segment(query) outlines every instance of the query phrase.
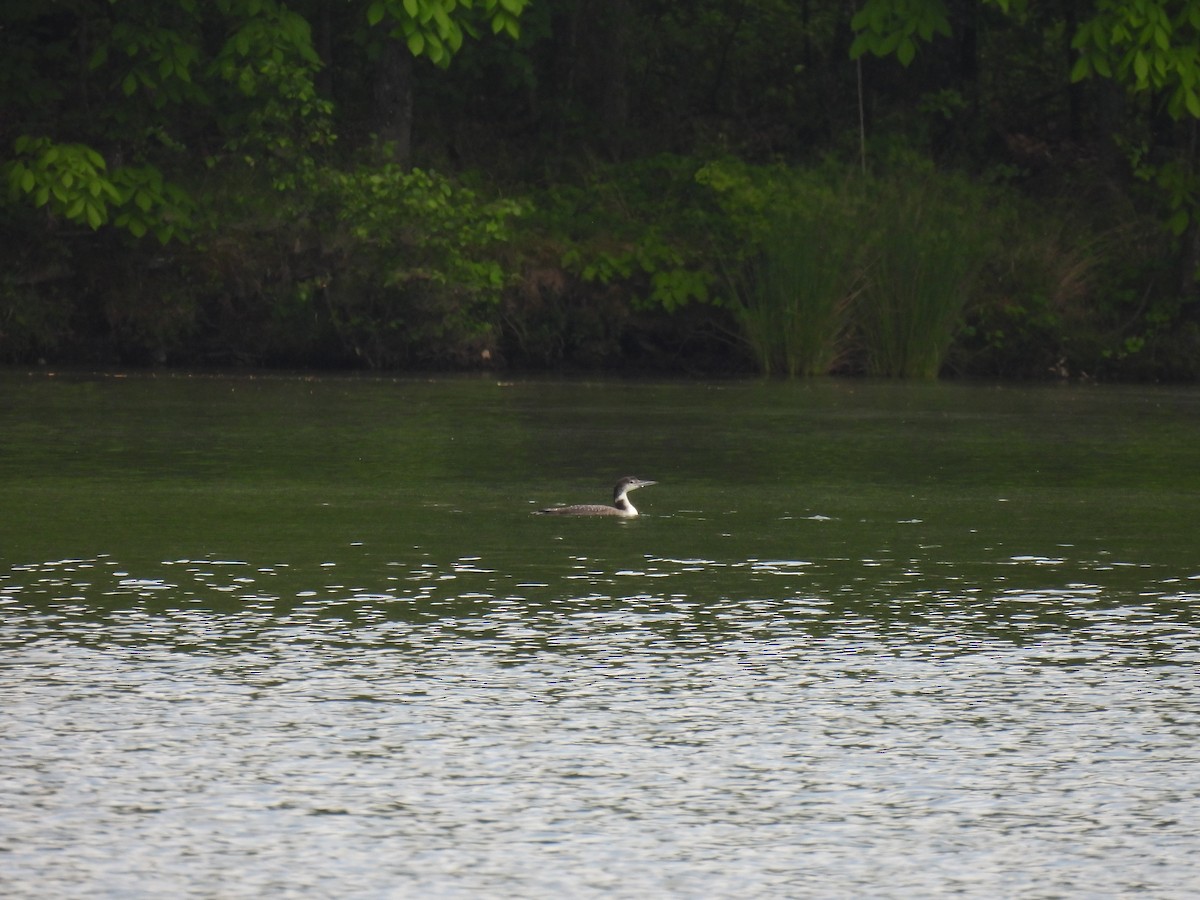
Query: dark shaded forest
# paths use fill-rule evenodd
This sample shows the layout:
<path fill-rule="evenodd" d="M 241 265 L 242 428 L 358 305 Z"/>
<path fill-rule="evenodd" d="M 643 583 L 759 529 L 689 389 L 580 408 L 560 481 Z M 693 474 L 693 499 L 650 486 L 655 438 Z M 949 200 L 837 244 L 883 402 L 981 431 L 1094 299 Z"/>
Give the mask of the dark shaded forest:
<path fill-rule="evenodd" d="M 600 371 L 654 373 L 1195 380 L 1200 373 L 1200 172 L 1200 1 L 976 0 L 697 0 L 308 0 L 0 0 L 0 364 L 432 370 Z"/>

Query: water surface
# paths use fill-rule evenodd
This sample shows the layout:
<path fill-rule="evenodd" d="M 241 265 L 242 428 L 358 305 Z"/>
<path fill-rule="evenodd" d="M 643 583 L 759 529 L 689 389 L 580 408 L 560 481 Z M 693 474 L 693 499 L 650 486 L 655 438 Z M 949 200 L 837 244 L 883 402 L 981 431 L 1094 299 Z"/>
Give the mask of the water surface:
<path fill-rule="evenodd" d="M 1167 389 L 874 384 L 869 382 L 663 384 L 215 377 L 30 377 L 13 372 L 0 377 L 0 875 L 7 896 L 696 896 L 1192 896 L 1199 887 L 1200 794 L 1197 620 L 1200 391 Z M 623 473 L 659 480 L 633 496 L 644 516 L 634 521 L 551 519 L 529 514 L 554 502 L 600 502 Z"/>

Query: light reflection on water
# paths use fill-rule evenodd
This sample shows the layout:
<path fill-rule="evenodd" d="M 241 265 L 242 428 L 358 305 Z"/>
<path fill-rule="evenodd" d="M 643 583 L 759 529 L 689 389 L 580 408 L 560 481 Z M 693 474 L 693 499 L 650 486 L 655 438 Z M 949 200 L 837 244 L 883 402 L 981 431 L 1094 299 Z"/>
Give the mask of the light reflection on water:
<path fill-rule="evenodd" d="M 141 569 L 106 556 L 17 566 L 0 576 L 0 683 L 5 705 L 0 790 L 6 893 L 13 896 L 726 896 L 1117 895 L 1187 896 L 1200 878 L 1193 852 L 1200 825 L 1196 683 L 1200 645 L 1190 610 L 1200 598 L 1196 576 L 1164 576 L 1110 565 L 1032 555 L 1000 559 L 975 581 L 958 568 L 937 578 L 928 559 L 720 560 L 646 555 L 634 565 L 572 554 L 560 574 L 535 580 L 479 555 L 383 563 L 349 577 L 335 555 L 311 565 L 217 559 L 177 559 Z M 843 573 L 868 570 L 874 579 L 856 586 Z"/>

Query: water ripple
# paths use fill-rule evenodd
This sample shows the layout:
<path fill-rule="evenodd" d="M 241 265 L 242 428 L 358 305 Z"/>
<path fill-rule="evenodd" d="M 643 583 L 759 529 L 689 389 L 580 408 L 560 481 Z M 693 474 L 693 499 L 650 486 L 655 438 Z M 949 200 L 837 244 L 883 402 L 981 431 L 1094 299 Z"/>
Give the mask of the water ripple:
<path fill-rule="evenodd" d="M 767 896 L 1074 895 L 1086 883 L 1101 893 L 1185 897 L 1200 875 L 1189 848 L 1200 834 L 1200 781 L 1191 762 L 1200 732 L 1193 682 L 1200 660 L 1194 577 L 1015 556 L 944 572 L 928 559 L 722 560 L 647 555 L 635 566 L 579 557 L 538 579 L 476 554 L 444 561 L 387 559 L 374 568 L 205 559 L 134 565 L 103 556 L 17 566 L 0 575 L 0 684 L 6 705 L 0 802 L 9 813 L 1 840 L 9 896 L 159 895 L 250 897 L 269 895 Z"/>

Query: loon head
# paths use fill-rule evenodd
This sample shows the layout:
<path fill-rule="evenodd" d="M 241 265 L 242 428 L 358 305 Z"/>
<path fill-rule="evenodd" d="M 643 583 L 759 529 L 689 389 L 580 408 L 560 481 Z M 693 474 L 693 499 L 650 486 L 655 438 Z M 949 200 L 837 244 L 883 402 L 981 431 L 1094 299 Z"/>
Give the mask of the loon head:
<path fill-rule="evenodd" d="M 618 481 L 614 489 L 614 503 L 626 495 L 628 491 L 658 483 L 650 480 L 646 480 L 633 476 L 625 476 Z"/>

